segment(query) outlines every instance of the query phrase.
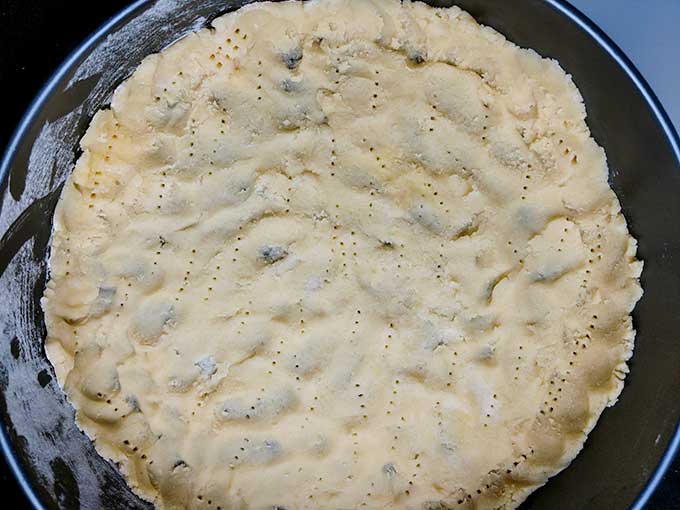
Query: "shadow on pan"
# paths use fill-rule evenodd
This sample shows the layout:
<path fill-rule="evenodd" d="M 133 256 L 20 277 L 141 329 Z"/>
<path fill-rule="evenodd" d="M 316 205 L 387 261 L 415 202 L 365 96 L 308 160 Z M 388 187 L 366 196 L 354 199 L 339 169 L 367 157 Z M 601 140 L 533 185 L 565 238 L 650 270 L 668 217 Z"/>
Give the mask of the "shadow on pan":
<path fill-rule="evenodd" d="M 680 152 L 677 135 L 653 94 L 623 54 L 594 26 L 562 0 L 436 0 L 429 3 L 442 7 L 455 3 L 518 44 L 558 60 L 573 77 L 587 104 L 589 127 L 608 155 L 612 186 L 619 197 L 633 234 L 639 239 L 639 256 L 646 262 L 642 280 L 645 293 L 633 315 L 638 332 L 630 376 L 617 406 L 606 410 L 582 452 L 569 467 L 532 496 L 522 508 L 528 510 L 642 509 L 680 441 L 676 429 L 680 416 L 680 342 L 675 341 L 680 322 L 675 303 L 680 302 Z M 78 142 L 94 113 L 108 102 L 112 92 L 148 54 L 156 52 L 182 35 L 206 25 L 217 14 L 232 10 L 248 2 L 233 0 L 179 0 L 164 2 L 138 1 L 107 23 L 69 57 L 38 96 L 12 139 L 0 169 L 0 329 L 0 412 L 6 428 L 0 435 L 2 448 L 35 508 L 70 510 L 82 509 L 123 510 L 152 508 L 132 494 L 114 466 L 98 456 L 89 439 L 74 426 L 74 414 L 58 386 L 43 348 L 45 328 L 39 302 L 46 280 L 46 264 L 51 218 L 61 187 L 78 154 Z"/>

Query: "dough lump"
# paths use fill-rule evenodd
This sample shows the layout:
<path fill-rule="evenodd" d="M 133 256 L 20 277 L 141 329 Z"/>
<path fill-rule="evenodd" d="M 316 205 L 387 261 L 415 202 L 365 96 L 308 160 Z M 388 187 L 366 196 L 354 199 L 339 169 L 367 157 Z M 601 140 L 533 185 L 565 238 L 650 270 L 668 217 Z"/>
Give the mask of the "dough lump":
<path fill-rule="evenodd" d="M 604 408 L 616 402 L 635 340 L 629 313 L 641 294 L 636 248 L 609 182 L 605 153 L 590 136 L 580 93 L 557 63 L 518 47 L 457 8 L 442 9 L 397 0 L 320 0 L 310 2 L 258 3 L 229 14 L 145 60 L 116 91 L 110 108 L 97 113 L 81 143 L 83 152 L 67 182 L 55 214 L 50 277 L 43 302 L 48 330 L 46 350 L 81 425 L 103 456 L 118 462 L 131 487 L 160 510 L 305 509 L 512 509 L 573 459 Z"/>

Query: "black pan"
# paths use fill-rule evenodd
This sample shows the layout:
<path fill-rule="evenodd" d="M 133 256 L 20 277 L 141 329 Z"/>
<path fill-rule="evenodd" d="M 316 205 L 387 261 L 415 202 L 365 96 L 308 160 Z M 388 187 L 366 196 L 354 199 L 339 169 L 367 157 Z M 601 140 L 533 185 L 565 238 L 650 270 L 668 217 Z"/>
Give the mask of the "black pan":
<path fill-rule="evenodd" d="M 642 280 L 645 293 L 633 316 L 638 333 L 631 371 L 618 405 L 606 411 L 575 462 L 525 502 L 524 510 L 641 510 L 661 478 L 680 442 L 677 426 L 680 416 L 680 313 L 675 312 L 680 297 L 680 144 L 675 131 L 652 92 L 626 57 L 596 26 L 562 0 L 455 0 L 457 4 L 520 45 L 557 59 L 572 76 L 586 100 L 589 124 L 597 141 L 606 149 L 611 171 L 611 183 L 620 199 L 633 234 L 639 239 L 639 256 L 646 262 Z M 5 426 L 0 432 L 0 442 L 9 463 L 36 509 L 85 510 L 141 509 L 152 507 L 133 496 L 114 466 L 98 456 L 88 438 L 75 427 L 73 411 L 60 390 L 43 350 L 45 327 L 39 303 L 46 280 L 46 259 L 53 211 L 60 189 L 78 154 L 78 141 L 96 110 L 106 105 L 114 88 L 131 73 L 144 56 L 157 51 L 189 31 L 201 27 L 217 15 L 246 3 L 238 0 L 142 0 L 121 12 L 83 43 L 58 70 L 33 103 L 13 137 L 0 167 L 0 233 L 0 324 L 5 341 L 0 352 L 0 414 Z M 445 7 L 455 2 L 436 0 L 430 3 Z"/>

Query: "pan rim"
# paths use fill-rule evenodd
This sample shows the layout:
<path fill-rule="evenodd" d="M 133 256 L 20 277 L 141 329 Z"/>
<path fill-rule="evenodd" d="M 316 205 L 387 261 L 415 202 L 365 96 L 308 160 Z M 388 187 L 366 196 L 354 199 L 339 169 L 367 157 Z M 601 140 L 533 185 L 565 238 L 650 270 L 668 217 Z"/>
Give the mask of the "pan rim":
<path fill-rule="evenodd" d="M 625 53 L 596 23 L 566 0 L 542 0 L 550 7 L 568 19 L 593 39 L 616 63 L 633 83 L 652 112 L 674 154 L 676 162 L 680 168 L 680 138 L 677 131 L 657 96 L 641 73 Z M 8 184 L 8 174 L 18 148 L 22 140 L 49 96 L 54 93 L 58 84 L 64 76 L 79 59 L 109 34 L 110 30 L 137 10 L 144 6 L 153 4 L 153 0 L 136 0 L 103 23 L 100 27 L 75 48 L 59 66 L 40 90 L 23 115 L 4 152 L 0 165 L 0 193 L 4 193 Z M 658 487 L 680 447 L 680 422 L 679 422 L 658 465 L 631 507 L 631 510 L 642 510 Z M 8 465 L 34 510 L 45 509 L 19 463 L 11 444 L 4 423 L 0 423 L 0 448 Z"/>

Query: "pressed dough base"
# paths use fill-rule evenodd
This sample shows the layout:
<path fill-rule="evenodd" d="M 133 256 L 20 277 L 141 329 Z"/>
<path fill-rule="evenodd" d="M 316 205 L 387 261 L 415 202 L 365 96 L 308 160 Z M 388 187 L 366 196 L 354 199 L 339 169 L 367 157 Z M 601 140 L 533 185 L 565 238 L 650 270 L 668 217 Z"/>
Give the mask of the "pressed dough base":
<path fill-rule="evenodd" d="M 55 215 L 50 279 L 45 295 L 48 355 L 85 431 L 102 455 L 118 462 L 132 488 L 161 509 L 375 509 L 512 508 L 572 460 L 605 406 L 612 404 L 620 392 L 635 338 L 629 314 L 641 293 L 636 248 L 607 179 L 605 154 L 589 135 L 580 93 L 558 64 L 515 46 L 462 11 L 387 0 L 325 0 L 301 3 L 256 4 L 227 15 L 146 60 L 116 92 L 110 109 L 98 112 L 81 143 L 83 153 L 65 187 Z"/>

